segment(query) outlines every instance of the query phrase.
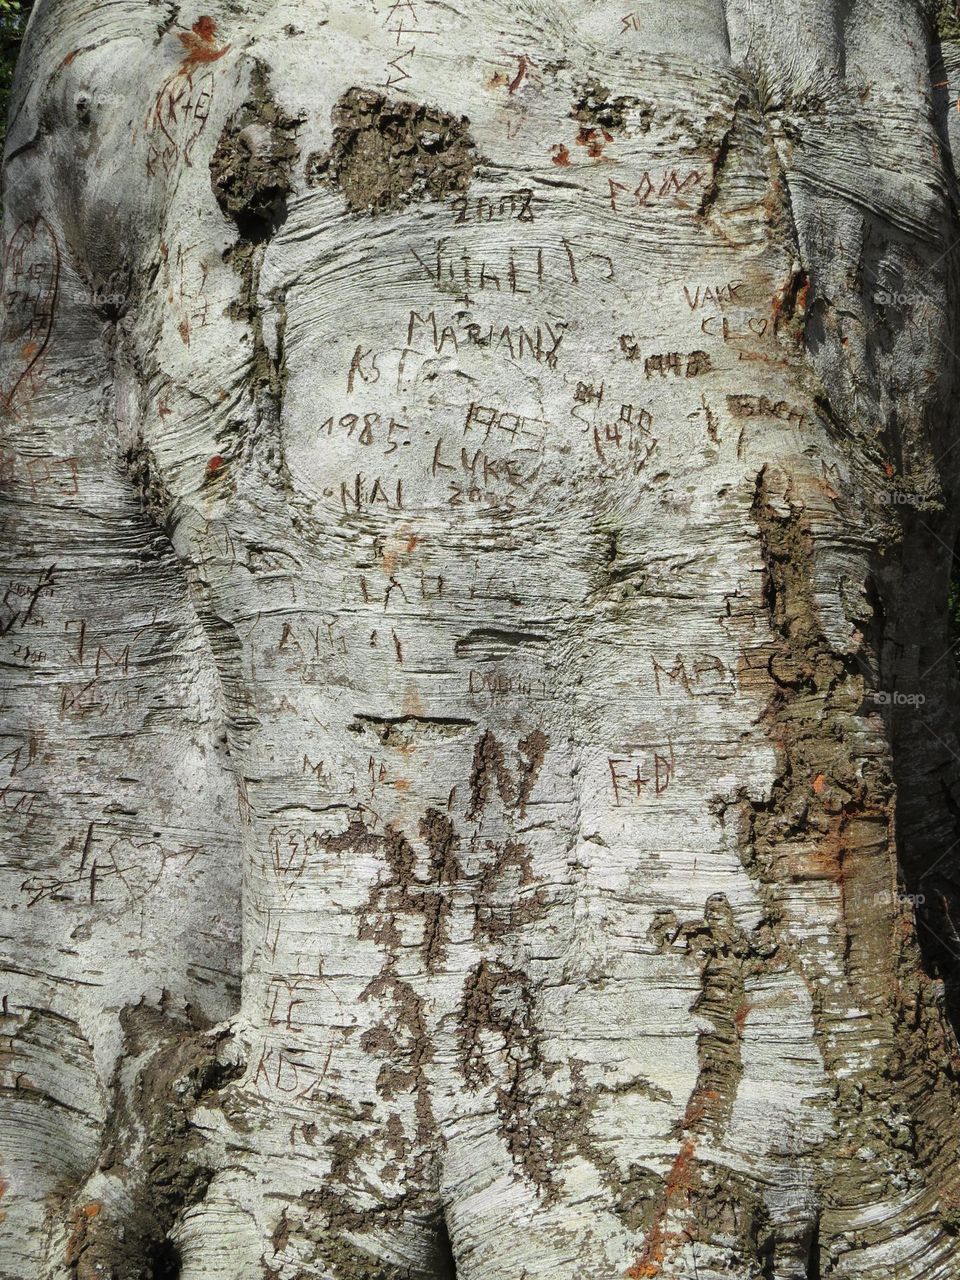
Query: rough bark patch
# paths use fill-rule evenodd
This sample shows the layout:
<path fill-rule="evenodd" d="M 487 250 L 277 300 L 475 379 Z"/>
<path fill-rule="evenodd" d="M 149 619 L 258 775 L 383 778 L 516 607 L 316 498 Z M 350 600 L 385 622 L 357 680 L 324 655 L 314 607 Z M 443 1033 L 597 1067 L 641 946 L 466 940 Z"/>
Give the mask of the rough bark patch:
<path fill-rule="evenodd" d="M 941 0 L 936 13 L 936 25 L 937 33 L 941 39 L 955 40 L 960 39 L 960 8 L 956 0 Z"/>
<path fill-rule="evenodd" d="M 119 1016 L 125 1035 L 125 1051 L 115 1071 L 112 1106 L 97 1169 L 113 1176 L 124 1187 L 124 1197 L 111 1207 L 88 1196 L 82 1187 L 75 1198 L 65 1259 L 70 1275 L 82 1280 L 121 1275 L 127 1280 L 171 1280 L 179 1275 L 179 1250 L 169 1234 L 186 1208 L 202 1200 L 213 1174 L 203 1149 L 203 1140 L 189 1119 L 194 1106 L 214 1103 L 222 1090 L 241 1073 L 241 1067 L 225 1065 L 217 1055 L 227 1037 L 222 1033 L 208 1037 L 145 1005 L 124 1009 Z"/>
<path fill-rule="evenodd" d="M 126 474 L 136 490 L 143 513 L 155 526 L 166 534 L 170 531 L 173 498 L 159 471 L 156 460 L 151 449 L 141 440 L 126 451 L 123 458 Z"/>
<path fill-rule="evenodd" d="M 472 1091 L 489 1086 L 493 1091 L 501 1135 L 515 1166 L 539 1191 L 552 1194 L 557 1174 L 546 1154 L 547 1136 L 538 1123 L 535 1112 L 539 1090 L 533 1079 L 541 1068 L 539 1029 L 535 1024 L 529 978 L 523 973 L 498 962 L 483 960 L 466 976 L 458 1017 L 459 1065 L 463 1079 Z M 487 1048 L 491 1038 L 500 1042 L 501 1052 L 493 1056 Z"/>
<path fill-rule="evenodd" d="M 376 213 L 401 208 L 417 200 L 440 200 L 468 189 L 477 159 L 467 117 L 452 116 L 434 107 L 403 101 L 391 101 L 376 91 L 351 88 L 339 99 L 332 112 L 335 140 L 328 156 L 316 154 L 308 160 L 308 180 L 312 186 L 329 183 L 339 189 L 352 211 Z"/>
<path fill-rule="evenodd" d="M 508 808 L 517 808 L 520 816 L 524 816 L 529 799 L 538 776 L 549 745 L 549 738 L 539 730 L 534 730 L 518 744 L 519 769 L 516 782 L 508 767 L 503 747 L 492 732 L 488 729 L 476 744 L 470 775 L 471 801 L 466 817 L 473 818 L 480 813 L 491 797 L 490 783 L 494 782 L 503 804 Z"/>
<path fill-rule="evenodd" d="M 286 199 L 291 188 L 291 174 L 299 154 L 295 135 L 301 121 L 285 114 L 273 98 L 266 68 L 258 62 L 250 80 L 250 97 L 225 125 L 210 163 L 212 189 L 220 207 L 236 224 L 244 239 L 256 242 L 266 239 L 282 224 L 286 215 Z"/>
<path fill-rule="evenodd" d="M 752 513 L 758 527 L 765 570 L 764 599 L 775 643 L 764 655 L 763 668 L 776 685 L 765 717 L 779 752 L 779 774 L 768 802 L 746 802 L 742 864 L 762 889 L 771 919 L 779 917 L 781 885 L 830 880 L 836 885 L 838 925 L 832 948 L 846 980 L 837 986 L 829 969 L 825 943 L 815 953 L 783 932 L 780 939 L 785 953 L 816 991 L 813 1026 L 826 1069 L 836 1088 L 835 1108 L 843 1140 L 830 1142 L 820 1154 L 821 1187 L 829 1189 L 829 1209 L 822 1218 L 818 1248 L 823 1255 L 848 1249 L 848 1224 L 861 1205 L 895 1196 L 899 1185 L 921 1169 L 944 1229 L 957 1231 L 956 1168 L 939 1139 L 946 1114 L 955 1111 L 957 1081 L 942 1009 L 916 959 L 914 929 L 893 896 L 887 852 L 891 838 L 893 783 L 884 758 L 862 756 L 864 681 L 856 658 L 833 650 L 822 630 L 810 567 L 816 551 L 808 521 L 797 508 L 780 515 L 771 502 L 766 467 L 759 476 Z M 850 1079 L 836 1029 L 858 1008 L 872 1011 L 869 1032 L 879 1047 L 872 1060 L 861 1062 L 855 1079 Z M 888 1227 L 878 1223 L 873 1239 L 882 1239 Z"/>
<path fill-rule="evenodd" d="M 642 132 L 648 132 L 655 112 L 653 105 L 642 104 L 640 99 L 621 95 L 614 97 L 609 89 L 601 84 L 595 77 L 580 85 L 570 116 L 585 126 L 620 131 L 626 128 L 628 113 L 638 112 L 638 123 Z"/>

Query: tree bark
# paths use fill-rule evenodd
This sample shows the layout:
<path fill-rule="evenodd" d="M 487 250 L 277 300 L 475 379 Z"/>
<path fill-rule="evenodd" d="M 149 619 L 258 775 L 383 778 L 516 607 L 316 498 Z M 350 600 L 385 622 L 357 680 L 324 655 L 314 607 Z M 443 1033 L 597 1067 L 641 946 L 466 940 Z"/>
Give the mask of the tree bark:
<path fill-rule="evenodd" d="M 946 1280 L 960 1273 L 958 890 L 957 680 L 945 610 L 958 517 L 955 135 L 960 79 L 958 24 L 917 0 L 673 0 L 636 6 L 551 0 L 150 3 L 40 0 L 20 64 L 5 158 L 3 423 L 3 997 L 2 1280 L 652 1280 Z"/>

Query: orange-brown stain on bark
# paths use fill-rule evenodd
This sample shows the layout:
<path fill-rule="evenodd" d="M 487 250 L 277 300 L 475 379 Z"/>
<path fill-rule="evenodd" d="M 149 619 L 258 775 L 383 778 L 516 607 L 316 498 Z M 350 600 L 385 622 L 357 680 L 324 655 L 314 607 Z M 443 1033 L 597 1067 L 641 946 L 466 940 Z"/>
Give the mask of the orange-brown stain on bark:
<path fill-rule="evenodd" d="M 602 159 L 609 162 L 609 157 L 604 156 L 604 148 L 606 144 L 614 140 L 613 136 L 606 128 L 598 127 L 580 126 L 576 140 L 577 145 L 587 148 L 587 153 L 591 158 Z"/>
<path fill-rule="evenodd" d="M 689 1179 L 695 1157 L 695 1145 L 692 1138 L 687 1138 L 681 1147 L 667 1176 L 664 1189 L 657 1206 L 653 1222 L 647 1237 L 642 1254 L 626 1273 L 628 1280 L 651 1280 L 660 1275 L 668 1247 L 680 1239 L 679 1233 L 667 1232 L 664 1225 L 667 1215 L 680 1192 L 688 1194 L 692 1188 Z"/>
<path fill-rule="evenodd" d="M 398 530 L 397 534 L 389 538 L 385 544 L 382 556 L 382 567 L 387 576 L 392 576 L 397 568 L 401 566 L 403 559 L 415 551 L 420 542 L 419 536 L 412 532 L 409 525 L 404 525 Z"/>
<path fill-rule="evenodd" d="M 215 45 L 216 25 L 214 19 L 208 16 L 202 16 L 193 25 L 191 31 L 178 33 L 178 38 L 186 50 L 181 62 L 182 69 L 188 69 L 196 65 L 215 62 L 224 56 L 230 49 L 230 45 L 219 48 Z"/>
<path fill-rule="evenodd" d="M 101 1213 L 103 1205 L 99 1202 L 91 1201 L 74 1212 L 73 1219 L 73 1227 L 65 1247 L 65 1261 L 68 1267 L 72 1267 L 76 1264 L 84 1250 L 88 1224 Z"/>

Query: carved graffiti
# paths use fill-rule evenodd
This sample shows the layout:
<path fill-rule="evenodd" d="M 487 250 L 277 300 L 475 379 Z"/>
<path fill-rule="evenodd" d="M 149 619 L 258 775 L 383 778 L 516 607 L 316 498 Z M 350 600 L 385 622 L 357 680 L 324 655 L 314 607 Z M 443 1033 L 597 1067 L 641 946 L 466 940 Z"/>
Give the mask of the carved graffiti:
<path fill-rule="evenodd" d="M 0 385 L 0 406 L 11 411 L 17 396 L 25 390 L 32 391 L 49 347 L 56 315 L 61 267 L 61 257 L 56 235 L 47 220 L 40 215 L 17 226 L 4 252 L 2 266 L 2 285 L 4 308 L 3 344 L 10 353 L 10 368 Z"/>

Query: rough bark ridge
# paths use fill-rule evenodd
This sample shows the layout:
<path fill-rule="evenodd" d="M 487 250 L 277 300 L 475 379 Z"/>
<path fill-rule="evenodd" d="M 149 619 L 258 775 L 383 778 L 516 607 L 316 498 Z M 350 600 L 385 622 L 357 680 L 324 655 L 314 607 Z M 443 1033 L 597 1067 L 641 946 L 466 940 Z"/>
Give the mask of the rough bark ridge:
<path fill-rule="evenodd" d="M 954 108 L 960 89 L 956 20 L 919 0 L 694 0 L 637 6 L 551 0 L 150 3 L 40 0 L 23 57 L 5 160 L 0 466 L 4 482 L 2 1104 L 2 1280 L 608 1280 L 950 1280 L 960 1271 L 957 1046 L 947 1018 L 960 1012 L 955 681 L 943 610 L 957 523 Z"/>

